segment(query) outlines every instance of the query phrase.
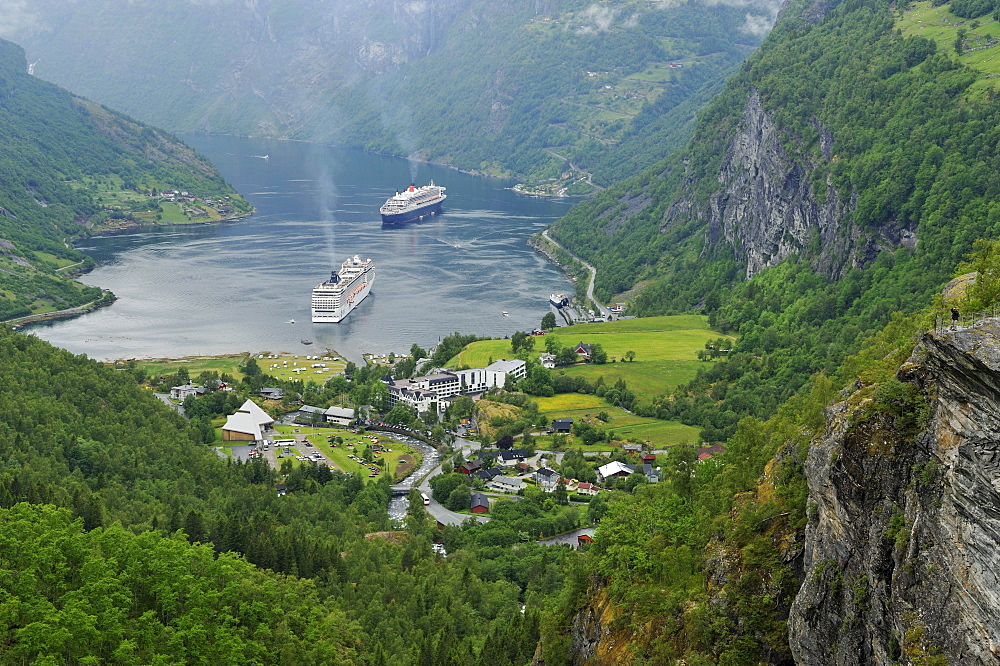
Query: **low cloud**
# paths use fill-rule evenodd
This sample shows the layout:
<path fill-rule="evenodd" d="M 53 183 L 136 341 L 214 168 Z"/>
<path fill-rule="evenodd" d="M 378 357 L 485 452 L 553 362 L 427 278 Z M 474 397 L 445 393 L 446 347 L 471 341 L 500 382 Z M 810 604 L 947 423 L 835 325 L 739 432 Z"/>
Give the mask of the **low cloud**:
<path fill-rule="evenodd" d="M 403 8 L 407 13 L 417 15 L 422 14 L 429 10 L 429 4 L 424 0 L 416 0 L 405 4 L 404 3 Z"/>
<path fill-rule="evenodd" d="M 593 4 L 581 13 L 580 18 L 583 24 L 576 30 L 580 34 L 594 34 L 606 32 L 612 27 L 617 13 L 615 9 L 595 4 Z"/>
<path fill-rule="evenodd" d="M 775 15 L 759 15 L 747 13 L 743 24 L 740 29 L 742 32 L 761 37 L 766 36 L 773 27 L 776 19 Z"/>
<path fill-rule="evenodd" d="M 38 18 L 28 7 L 28 0 L 0 0 L 0 36 L 9 38 L 13 38 L 24 32 L 33 28 L 38 23 Z"/>

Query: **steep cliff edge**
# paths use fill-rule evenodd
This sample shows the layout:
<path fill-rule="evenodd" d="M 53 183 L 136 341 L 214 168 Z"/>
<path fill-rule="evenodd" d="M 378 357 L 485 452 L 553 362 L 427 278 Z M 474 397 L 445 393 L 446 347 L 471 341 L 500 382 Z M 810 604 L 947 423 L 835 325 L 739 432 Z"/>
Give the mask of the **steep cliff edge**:
<path fill-rule="evenodd" d="M 871 263 L 880 250 L 917 246 L 914 231 L 894 224 L 883 225 L 871 233 L 850 224 L 851 215 L 857 206 L 857 193 L 853 190 L 840 194 L 829 176 L 824 194 L 818 197 L 810 181 L 813 172 L 833 159 L 834 135 L 817 122 L 820 154 L 790 154 L 783 143 L 783 130 L 764 106 L 758 91 L 750 87 L 738 126 L 729 138 L 717 176 L 721 189 L 710 197 L 707 206 L 698 211 L 695 179 L 686 179 L 680 197 L 668 210 L 661 228 L 665 231 L 684 222 L 693 213 L 706 222 L 706 252 L 722 243 L 732 248 L 739 262 L 745 265 L 748 279 L 765 269 L 778 265 L 793 255 L 808 254 L 817 272 L 839 279 L 851 268 L 861 268 Z"/>
<path fill-rule="evenodd" d="M 1000 540 L 1000 320 L 991 319 L 969 329 L 927 333 L 887 390 L 862 390 L 830 408 L 824 436 L 813 442 L 806 466 L 810 499 L 805 555 L 806 580 L 796 598 L 789 621 L 791 647 L 798 664 L 938 663 L 995 664 L 1000 658 L 1000 572 L 996 565 Z"/>

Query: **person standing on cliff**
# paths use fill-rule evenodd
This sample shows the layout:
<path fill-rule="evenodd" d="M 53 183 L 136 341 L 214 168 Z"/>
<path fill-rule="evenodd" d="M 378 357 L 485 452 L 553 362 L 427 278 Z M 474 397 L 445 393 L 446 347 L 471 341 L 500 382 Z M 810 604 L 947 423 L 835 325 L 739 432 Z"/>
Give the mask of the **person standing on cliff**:
<path fill-rule="evenodd" d="M 951 307 L 951 328 L 956 330 L 960 315 L 959 310 L 955 307 Z"/>

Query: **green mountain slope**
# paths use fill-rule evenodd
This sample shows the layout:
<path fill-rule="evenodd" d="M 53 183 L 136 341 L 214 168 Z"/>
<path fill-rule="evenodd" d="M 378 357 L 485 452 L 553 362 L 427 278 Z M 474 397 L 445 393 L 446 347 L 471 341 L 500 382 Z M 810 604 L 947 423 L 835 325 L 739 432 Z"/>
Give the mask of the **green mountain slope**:
<path fill-rule="evenodd" d="M 250 208 L 225 182 L 210 164 L 179 142 L 160 131 L 144 126 L 29 75 L 23 51 L 11 42 L 0 41 L 0 175 L 0 320 L 70 308 L 102 299 L 101 290 L 70 282 L 63 273 L 86 269 L 92 262 L 66 244 L 73 238 L 113 224 L 132 223 L 137 220 L 153 221 L 161 206 L 149 193 L 174 188 L 225 201 L 232 215 Z"/>
<path fill-rule="evenodd" d="M 288 467 L 282 476 L 260 458 L 246 465 L 223 460 L 203 442 L 198 422 L 188 422 L 138 384 L 134 368 L 111 368 L 56 348 L 36 338 L 0 327 L 0 588 L 1 663 L 52 662 L 172 663 L 177 662 L 289 664 L 367 663 L 378 664 L 522 664 L 529 660 L 538 638 L 538 610 L 562 585 L 573 553 L 522 542 L 519 530 L 555 530 L 534 502 L 508 502 L 509 523 L 498 516 L 475 537 L 452 534 L 449 558 L 438 557 L 430 546 L 439 533 L 418 503 L 404 530 L 389 531 L 389 481 L 371 481 L 309 464 Z M 259 391 L 260 383 L 232 382 L 242 396 Z M 571 509 L 566 530 L 576 525 L 579 509 Z M 528 520 L 527 526 L 512 530 L 516 515 Z M 279 481 L 287 485 L 287 496 L 275 491 Z"/>
<path fill-rule="evenodd" d="M 459 0 L 432 3 L 383 1 L 347 2 L 274 0 L 268 3 L 122 3 L 98 0 L 69 3 L 41 0 L 22 12 L 5 35 L 26 45 L 37 74 L 142 119 L 175 130 L 274 136 L 347 144 L 378 151 L 447 163 L 466 170 L 555 178 L 575 167 L 576 192 L 591 189 L 578 181 L 583 171 L 592 172 L 598 184 L 605 185 L 624 174 L 623 163 L 632 159 L 634 168 L 651 164 L 688 137 L 693 109 L 687 100 L 705 101 L 704 88 L 720 81 L 759 44 L 777 12 L 775 2 L 651 3 L 638 0 L 551 0 L 536 3 Z"/>
<path fill-rule="evenodd" d="M 607 301 L 641 281 L 646 285 L 634 299 L 635 310 L 644 314 L 702 308 L 720 328 L 740 334 L 730 358 L 682 390 L 678 400 L 664 400 L 658 413 L 705 425 L 709 439 L 725 439 L 742 415 L 768 415 L 802 385 L 809 373 L 833 370 L 864 336 L 885 324 L 894 311 L 911 311 L 943 283 L 977 238 L 994 238 L 1000 231 L 998 189 L 1000 106 L 981 88 L 990 81 L 929 40 L 895 30 L 900 15 L 883 2 L 846 2 L 820 13 L 814 6 L 789 10 L 764 44 L 703 113 L 691 144 L 656 168 L 614 187 L 592 202 L 581 205 L 551 229 L 555 238 L 598 267 L 597 296 Z"/>

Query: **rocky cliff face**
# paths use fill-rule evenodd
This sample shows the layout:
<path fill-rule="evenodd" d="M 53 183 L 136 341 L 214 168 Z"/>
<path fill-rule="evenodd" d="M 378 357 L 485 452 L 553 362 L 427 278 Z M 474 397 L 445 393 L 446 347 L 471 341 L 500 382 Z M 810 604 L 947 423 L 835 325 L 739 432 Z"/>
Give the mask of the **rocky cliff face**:
<path fill-rule="evenodd" d="M 830 408 L 824 436 L 812 445 L 807 464 L 810 493 L 810 519 L 806 540 L 806 580 L 796 598 L 789 621 L 791 645 L 798 664 L 946 663 L 995 664 L 1000 662 L 1000 572 L 997 562 L 1000 551 L 1000 320 L 987 320 L 974 328 L 926 334 L 897 377 L 918 399 L 893 415 L 873 408 L 879 398 L 863 390 Z"/>
<path fill-rule="evenodd" d="M 850 268 L 868 264 L 881 249 L 894 249 L 902 245 L 914 246 L 916 240 L 911 230 L 887 228 L 876 234 L 863 234 L 846 222 L 856 206 L 856 196 L 850 193 L 845 197 L 829 184 L 822 200 L 816 196 L 810 183 L 810 174 L 818 166 L 809 157 L 790 155 L 783 145 L 781 131 L 770 112 L 765 109 L 756 90 L 750 88 L 737 130 L 731 134 L 717 178 L 722 188 L 711 197 L 707 209 L 697 211 L 693 200 L 696 181 L 686 182 L 686 193 L 670 208 L 664 221 L 664 228 L 680 223 L 693 213 L 707 222 L 707 249 L 722 243 L 728 244 L 746 264 L 746 275 L 748 279 L 762 270 L 777 265 L 793 254 L 807 252 L 820 272 L 838 279 Z M 832 160 L 833 135 L 820 127 L 821 160 Z"/>

